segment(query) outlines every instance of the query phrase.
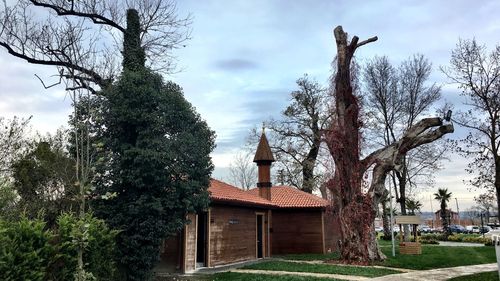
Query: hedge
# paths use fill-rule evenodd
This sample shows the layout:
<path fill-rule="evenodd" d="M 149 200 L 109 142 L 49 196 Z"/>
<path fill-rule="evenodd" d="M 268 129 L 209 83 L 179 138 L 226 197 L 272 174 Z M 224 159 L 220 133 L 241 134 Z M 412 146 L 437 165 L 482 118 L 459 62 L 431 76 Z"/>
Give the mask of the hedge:
<path fill-rule="evenodd" d="M 52 280 L 73 280 L 76 272 L 77 256 L 77 243 L 79 234 L 85 236 L 84 261 L 84 268 L 89 279 L 100 280 L 118 280 L 116 266 L 114 261 L 116 253 L 115 242 L 116 231 L 110 230 L 103 221 L 88 215 L 81 221 L 72 214 L 63 214 L 58 217 L 56 229 L 47 229 L 45 222 L 39 219 L 32 220 L 23 218 L 16 222 L 8 221 L 0 219 L 0 280 L 31 280 L 35 281 Z"/>

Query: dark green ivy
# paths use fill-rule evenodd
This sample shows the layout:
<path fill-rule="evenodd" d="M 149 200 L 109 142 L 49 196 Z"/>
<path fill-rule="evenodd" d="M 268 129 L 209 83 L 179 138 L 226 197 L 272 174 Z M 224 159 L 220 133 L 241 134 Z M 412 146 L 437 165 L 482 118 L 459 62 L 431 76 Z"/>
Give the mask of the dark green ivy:
<path fill-rule="evenodd" d="M 123 70 L 120 78 L 102 93 L 105 98 L 102 107 L 103 132 L 99 142 L 101 155 L 97 162 L 102 164 L 97 166 L 97 191 L 98 195 L 115 194 L 111 199 L 97 199 L 93 205 L 97 215 L 106 219 L 112 227 L 121 230 L 118 236 L 119 264 L 125 280 L 151 280 L 153 267 L 157 264 L 162 240 L 180 231 L 186 222 L 186 214 L 206 208 L 208 204 L 208 185 L 213 166 L 209 155 L 214 147 L 215 135 L 185 99 L 181 88 L 173 82 L 164 82 L 161 76 L 153 72 L 145 66 L 145 53 L 140 44 L 140 29 L 138 13 L 134 10 L 129 10 L 127 14 L 127 30 L 124 37 Z"/>

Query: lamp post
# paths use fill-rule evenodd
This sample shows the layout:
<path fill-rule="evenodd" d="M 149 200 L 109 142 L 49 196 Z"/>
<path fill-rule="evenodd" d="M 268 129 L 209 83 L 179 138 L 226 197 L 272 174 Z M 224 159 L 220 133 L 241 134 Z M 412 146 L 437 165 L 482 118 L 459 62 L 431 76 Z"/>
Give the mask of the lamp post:
<path fill-rule="evenodd" d="M 481 222 L 481 229 L 480 231 L 484 239 L 484 224 L 483 217 L 483 213 L 480 214 Z"/>
<path fill-rule="evenodd" d="M 456 204 L 457 210 L 458 224 L 459 225 L 461 225 L 460 218 L 459 208 L 457 198 L 455 197 Z"/>
<path fill-rule="evenodd" d="M 431 223 L 432 231 L 434 231 L 434 214 L 432 202 L 432 195 L 430 195 L 430 202 L 431 208 L 432 218 Z"/>
<path fill-rule="evenodd" d="M 393 184 L 389 183 L 389 189 L 390 215 L 390 229 L 391 233 L 392 251 L 392 256 L 395 257 L 395 243 L 394 238 L 393 219 L 393 214 L 392 195 L 392 185 Z"/>

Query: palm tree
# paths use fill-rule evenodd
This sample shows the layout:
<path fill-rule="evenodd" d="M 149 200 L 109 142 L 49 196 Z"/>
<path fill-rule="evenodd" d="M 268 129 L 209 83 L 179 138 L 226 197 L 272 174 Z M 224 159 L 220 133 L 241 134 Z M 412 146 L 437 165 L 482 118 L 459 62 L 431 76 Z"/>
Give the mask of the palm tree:
<path fill-rule="evenodd" d="M 415 199 L 409 198 L 407 198 L 405 203 L 406 207 L 410 214 L 411 215 L 415 215 L 415 213 L 417 210 L 419 213 L 422 207 L 423 206 L 421 202 Z"/>
<path fill-rule="evenodd" d="M 437 193 L 434 194 L 436 200 L 440 201 L 440 215 L 443 228 L 444 232 L 449 234 L 449 220 L 448 222 L 449 217 L 447 215 L 447 202 L 451 199 L 452 193 L 448 192 L 447 188 L 442 188 L 444 189 L 439 188 Z"/>

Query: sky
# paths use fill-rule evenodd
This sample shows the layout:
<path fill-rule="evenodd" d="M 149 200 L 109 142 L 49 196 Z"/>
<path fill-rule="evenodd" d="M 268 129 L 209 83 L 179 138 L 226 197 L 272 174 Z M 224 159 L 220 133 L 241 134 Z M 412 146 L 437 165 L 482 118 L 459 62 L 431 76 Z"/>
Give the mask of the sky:
<path fill-rule="evenodd" d="M 356 56 L 361 64 L 376 55 L 387 55 L 395 65 L 415 53 L 422 53 L 434 64 L 430 81 L 443 86 L 443 99 L 460 106 L 457 86 L 449 84 L 438 68 L 448 64 L 451 52 L 459 38 L 475 38 L 490 49 L 500 42 L 500 19 L 497 14 L 500 9 L 500 1 L 490 0 L 478 1 L 474 4 L 470 1 L 395 1 L 347 1 L 255 0 L 249 1 L 227 0 L 211 1 L 182 0 L 177 3 L 179 16 L 193 15 L 192 38 L 185 47 L 175 51 L 180 71 L 164 78 L 175 81 L 183 87 L 186 97 L 217 134 L 217 147 L 212 155 L 215 166 L 214 177 L 227 179 L 229 163 L 236 153 L 242 149 L 250 129 L 261 126 L 262 122 L 271 117 L 277 117 L 288 103 L 290 91 L 295 90 L 295 81 L 306 73 L 325 86 L 331 73 L 331 62 L 336 52 L 332 29 L 341 24 L 345 31 L 363 40 L 378 35 L 378 41 L 364 46 L 357 51 Z M 66 125 L 70 111 L 70 100 L 60 88 L 44 89 L 34 75 L 54 72 L 50 67 L 33 66 L 10 56 L 0 48 L 0 116 L 10 118 L 14 116 L 32 116 L 32 127 L 41 132 L 53 132 L 58 128 Z M 464 170 L 467 163 L 465 159 L 452 154 L 442 170 L 436 172 L 436 186 L 421 192 L 416 196 L 425 204 L 423 210 L 427 211 L 437 209 L 438 203 L 430 198 L 437 188 L 448 188 L 457 199 L 461 211 L 473 205 L 472 199 L 478 192 L 470 192 L 464 182 L 468 177 Z M 457 128 L 454 138 L 464 134 L 464 130 Z M 450 204 L 455 211 L 455 204 Z"/>

